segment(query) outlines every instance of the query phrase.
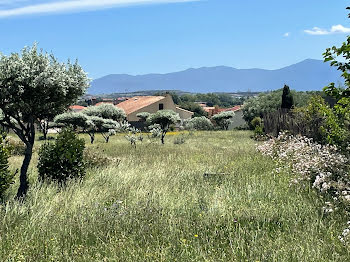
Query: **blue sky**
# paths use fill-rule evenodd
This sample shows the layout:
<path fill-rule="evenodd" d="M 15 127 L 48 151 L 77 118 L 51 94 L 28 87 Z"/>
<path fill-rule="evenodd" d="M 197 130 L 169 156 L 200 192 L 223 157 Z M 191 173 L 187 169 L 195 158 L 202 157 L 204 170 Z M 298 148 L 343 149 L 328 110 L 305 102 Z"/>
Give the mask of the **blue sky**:
<path fill-rule="evenodd" d="M 55 0 L 0 0 L 0 28 L 1 32 L 0 51 L 5 54 L 18 51 L 25 46 L 38 42 L 40 47 L 53 53 L 63 61 L 77 58 L 92 79 L 113 73 L 143 74 L 148 73 L 162 73 L 178 71 L 193 67 L 226 65 L 238 68 L 256 68 L 275 69 L 295 63 L 308 58 L 322 59 L 322 54 L 327 47 L 341 44 L 350 33 L 350 20 L 345 9 L 349 2 L 344 0 L 253 0 L 247 1 L 237 0 Z"/>

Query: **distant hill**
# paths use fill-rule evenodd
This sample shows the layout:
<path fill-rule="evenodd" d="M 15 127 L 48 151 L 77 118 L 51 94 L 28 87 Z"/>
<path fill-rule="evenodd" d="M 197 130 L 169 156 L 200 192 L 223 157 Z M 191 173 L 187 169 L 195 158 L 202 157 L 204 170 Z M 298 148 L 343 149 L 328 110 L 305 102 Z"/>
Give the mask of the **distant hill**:
<path fill-rule="evenodd" d="M 340 76 L 340 72 L 320 60 L 307 59 L 299 63 L 276 70 L 254 69 L 237 69 L 230 67 L 223 66 L 211 67 L 206 67 L 195 69 L 191 68 L 184 71 L 164 74 L 151 74 L 134 76 L 125 74 L 113 74 L 94 80 L 87 93 L 94 94 L 127 93 L 151 90 L 180 90 L 186 92 L 196 93 L 225 92 L 229 93 L 243 91 L 258 92 L 282 88 L 284 84 L 288 84 L 292 89 L 299 91 L 305 91 L 320 90 L 325 86 L 331 82 L 343 82 Z"/>

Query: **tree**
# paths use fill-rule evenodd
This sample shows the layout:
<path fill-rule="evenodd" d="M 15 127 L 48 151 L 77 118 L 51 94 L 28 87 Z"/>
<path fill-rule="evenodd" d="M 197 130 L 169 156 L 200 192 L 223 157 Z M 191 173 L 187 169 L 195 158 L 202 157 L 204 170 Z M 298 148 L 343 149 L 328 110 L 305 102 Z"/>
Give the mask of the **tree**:
<path fill-rule="evenodd" d="M 92 106 L 85 109 L 82 113 L 89 116 L 89 120 L 88 124 L 89 128 L 88 132 L 91 138 L 91 142 L 93 143 L 94 137 L 95 132 L 100 132 L 104 138 L 107 144 L 109 141 L 109 137 L 113 134 L 114 130 L 121 128 L 121 122 L 125 120 L 126 116 L 124 110 L 115 106 L 111 104 L 103 104 L 99 106 Z"/>
<path fill-rule="evenodd" d="M 323 52 L 324 62 L 330 62 L 330 65 L 335 67 L 342 72 L 342 77 L 344 77 L 346 89 L 335 87 L 335 83 L 331 83 L 323 89 L 327 94 L 334 97 L 338 99 L 345 97 L 350 97 L 350 34 L 340 48 L 335 46 L 326 49 L 325 54 Z M 338 56 L 341 56 L 343 61 L 339 61 Z M 350 7 L 347 7 L 347 10 L 350 10 Z M 350 14 L 348 16 L 350 19 Z"/>
<path fill-rule="evenodd" d="M 91 116 L 88 120 L 88 125 L 89 127 L 87 131 L 89 134 L 91 138 L 91 143 L 93 143 L 94 137 L 95 132 L 100 132 L 104 139 L 107 144 L 111 135 L 115 134 L 115 130 L 119 129 L 121 125 L 117 122 L 111 119 L 106 119 L 99 117 L 95 116 Z"/>
<path fill-rule="evenodd" d="M 73 130 L 77 131 L 78 128 L 81 128 L 83 132 L 88 126 L 88 124 L 87 122 L 89 118 L 88 116 L 82 113 L 70 112 L 66 113 L 65 113 L 58 115 L 54 118 L 54 122 L 57 124 L 72 128 Z"/>
<path fill-rule="evenodd" d="M 283 90 L 279 89 L 268 93 L 262 93 L 255 97 L 250 98 L 245 101 L 242 111 L 243 111 L 243 117 L 250 127 L 250 128 L 254 128 L 251 125 L 251 121 L 256 117 L 263 118 L 266 114 L 274 112 L 281 108 Z M 309 100 L 316 92 L 298 92 L 291 90 L 291 94 L 293 97 L 294 102 L 294 106 L 298 107 L 307 105 Z"/>
<path fill-rule="evenodd" d="M 204 117 L 208 116 L 207 112 L 198 104 L 193 102 L 184 102 L 180 104 L 180 107 L 189 111 L 194 112 L 194 117 L 199 117 L 204 116 Z"/>
<path fill-rule="evenodd" d="M 200 130 L 211 130 L 213 129 L 213 125 L 211 121 L 207 118 L 203 116 L 201 117 L 195 117 L 186 121 L 185 126 L 185 128 L 191 130 L 191 129 Z"/>
<path fill-rule="evenodd" d="M 89 116 L 95 116 L 100 117 L 105 119 L 109 119 L 120 122 L 126 119 L 126 115 L 123 109 L 117 107 L 111 104 L 101 104 L 103 105 L 95 106 L 91 106 L 85 109 L 82 113 L 83 113 Z"/>
<path fill-rule="evenodd" d="M 57 116 L 54 118 L 55 123 L 63 125 L 65 127 L 69 127 L 76 131 L 80 130 L 87 133 L 90 137 L 91 144 L 93 144 L 95 139 L 95 133 L 100 132 L 104 138 L 107 143 L 111 134 L 110 130 L 114 130 L 120 127 L 119 123 L 111 119 L 105 119 L 101 117 L 95 116 L 89 116 L 82 113 L 68 112 L 70 113 L 64 113 Z"/>
<path fill-rule="evenodd" d="M 27 176 L 27 171 L 32 157 L 32 153 L 36 135 L 35 124 L 48 117 L 53 117 L 63 112 L 81 96 L 89 85 L 89 81 L 86 74 L 76 61 L 73 65 L 71 62 L 61 63 L 51 54 L 44 53 L 42 50 L 38 51 L 36 43 L 31 47 L 27 47 L 23 49 L 21 53 L 13 53 L 9 56 L 1 55 L 0 60 L 0 108 L 3 113 L 3 118 L 1 124 L 13 130 L 21 140 L 25 143 L 26 147 L 25 155 L 20 172 L 20 185 L 17 194 L 17 198 L 24 197 L 29 187 Z"/>
<path fill-rule="evenodd" d="M 152 114 L 148 112 L 141 112 L 136 115 L 136 116 L 141 119 L 139 120 L 143 122 L 144 122 L 148 119 L 147 118 Z"/>
<path fill-rule="evenodd" d="M 161 139 L 162 144 L 164 144 L 164 140 L 165 136 L 168 131 L 170 126 L 175 124 L 181 120 L 178 114 L 171 110 L 161 110 L 156 113 L 152 114 L 151 114 L 147 120 L 149 123 L 153 125 L 158 124 L 162 130 Z"/>
<path fill-rule="evenodd" d="M 288 85 L 284 85 L 282 96 L 282 102 L 281 107 L 282 109 L 286 109 L 290 110 L 293 107 L 294 103 L 293 96 L 290 91 L 290 89 Z"/>
<path fill-rule="evenodd" d="M 222 112 L 213 116 L 212 118 L 217 124 L 219 126 L 224 130 L 228 130 L 228 128 L 230 124 L 230 120 L 234 117 L 235 113 L 232 111 L 226 111 Z"/>

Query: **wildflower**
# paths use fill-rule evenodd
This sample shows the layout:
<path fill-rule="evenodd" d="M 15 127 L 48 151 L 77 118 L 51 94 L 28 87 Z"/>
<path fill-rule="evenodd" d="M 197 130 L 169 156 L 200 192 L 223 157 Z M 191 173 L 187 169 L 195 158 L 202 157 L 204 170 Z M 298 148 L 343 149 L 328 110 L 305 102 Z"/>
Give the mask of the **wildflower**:
<path fill-rule="evenodd" d="M 198 238 L 198 235 L 196 234 L 193 236 L 196 238 Z"/>

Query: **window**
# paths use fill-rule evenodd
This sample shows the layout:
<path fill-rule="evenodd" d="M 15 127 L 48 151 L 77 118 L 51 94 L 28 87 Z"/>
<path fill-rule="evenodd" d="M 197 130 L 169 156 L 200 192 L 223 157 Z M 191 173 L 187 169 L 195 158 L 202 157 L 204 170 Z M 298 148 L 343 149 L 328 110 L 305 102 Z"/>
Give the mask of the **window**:
<path fill-rule="evenodd" d="M 163 110 L 164 109 L 164 105 L 165 104 L 161 103 L 159 105 L 159 110 Z"/>

